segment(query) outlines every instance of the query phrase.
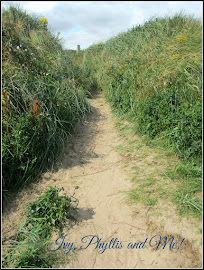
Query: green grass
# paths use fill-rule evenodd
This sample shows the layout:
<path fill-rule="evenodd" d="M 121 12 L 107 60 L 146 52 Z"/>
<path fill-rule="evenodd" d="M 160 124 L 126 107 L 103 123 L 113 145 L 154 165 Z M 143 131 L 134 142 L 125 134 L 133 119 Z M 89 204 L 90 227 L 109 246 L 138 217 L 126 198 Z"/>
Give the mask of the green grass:
<path fill-rule="evenodd" d="M 52 268 L 52 266 L 63 260 L 61 255 L 57 253 L 49 252 L 46 247 L 50 240 L 54 229 L 61 236 L 63 225 L 70 220 L 76 221 L 77 205 L 75 201 L 67 196 L 59 196 L 59 192 L 64 189 L 59 189 L 50 187 L 45 193 L 39 196 L 38 200 L 28 205 L 26 211 L 26 220 L 20 224 L 18 232 L 15 240 L 10 240 L 10 245 L 3 246 L 4 254 L 2 260 L 2 264 L 4 268 Z"/>
<path fill-rule="evenodd" d="M 154 18 L 142 25 L 136 26 L 126 32 L 122 33 L 106 42 L 93 45 L 84 51 L 80 66 L 91 79 L 96 81 L 100 89 L 103 89 L 106 99 L 110 103 L 113 113 L 118 117 L 131 123 L 130 132 L 138 134 L 148 146 L 153 147 L 164 153 L 168 158 L 176 154 L 180 161 L 179 167 L 175 172 L 172 166 L 166 169 L 171 175 L 168 179 L 172 181 L 176 180 L 179 185 L 175 185 L 173 200 L 179 203 L 181 212 L 195 213 L 200 215 L 202 206 L 201 201 L 197 194 L 202 192 L 201 171 L 195 174 L 196 170 L 200 170 L 202 161 L 202 21 L 181 13 L 172 17 Z M 142 149 L 138 143 L 131 142 L 131 151 L 125 150 L 128 156 L 134 152 L 139 154 Z M 125 126 L 118 123 L 118 128 L 122 137 Z M 147 155 L 143 152 L 140 158 L 144 161 Z M 200 169 L 195 169 L 192 174 L 192 166 Z M 134 192 L 136 200 L 140 197 Z M 156 202 L 150 200 L 148 204 Z"/>
<path fill-rule="evenodd" d="M 160 197 L 175 202 L 180 212 L 200 216 L 202 212 L 202 50 L 202 23 L 198 20 L 181 14 L 171 17 L 153 19 L 103 43 L 93 45 L 78 54 L 68 51 L 63 51 L 59 38 L 49 32 L 46 22 L 42 22 L 39 17 L 27 13 L 19 8 L 12 6 L 8 9 L 4 9 L 2 13 L 2 144 L 3 194 L 6 199 L 6 192 L 23 187 L 38 177 L 42 171 L 53 166 L 58 159 L 70 134 L 74 132 L 75 125 L 83 120 L 90 108 L 87 98 L 92 96 L 92 92 L 98 89 L 102 90 L 113 111 L 120 119 L 117 124 L 122 138 L 137 133 L 141 138 L 128 141 L 125 149 L 123 145 L 117 149 L 125 152 L 133 164 L 132 171 L 132 180 L 136 187 L 128 192 L 129 198 L 136 203 L 143 203 L 148 206 L 155 205 Z M 50 237 L 53 228 L 61 229 L 59 225 L 64 223 L 65 212 L 69 212 L 70 200 L 58 198 L 58 191 L 53 189 L 40 198 L 39 201 L 30 205 L 27 214 L 28 220 L 20 226 L 19 238 L 12 242 L 11 252 L 6 253 L 3 262 L 3 267 L 52 267 L 56 260 L 51 253 L 47 254 L 45 246 Z M 154 153 L 155 149 L 160 155 L 154 159 L 159 162 L 163 154 L 169 158 L 169 166 L 164 165 L 163 170 L 158 172 L 156 165 L 150 161 L 146 160 L 149 154 Z M 134 165 L 134 159 L 139 157 L 142 166 Z M 179 157 L 172 161 L 173 152 Z M 125 119 L 129 124 L 120 124 Z"/>
<path fill-rule="evenodd" d="M 22 241 L 15 241 L 15 243 L 9 247 L 9 251 L 3 256 L 2 265 L 5 268 L 11 268 L 9 267 L 16 268 L 51 268 L 53 264 L 56 264 L 59 259 L 59 256 L 50 252 L 46 252 L 46 242 L 38 237 L 38 235 L 34 235 L 30 232 L 24 234 L 24 238 L 26 238 Z"/>
<path fill-rule="evenodd" d="M 86 77 L 82 70 L 76 65 L 62 48 L 58 35 L 53 35 L 48 31 L 47 22 L 42 22 L 41 18 L 28 14 L 18 7 L 12 6 L 8 9 L 3 9 L 2 16 L 2 130 L 3 134 L 2 139 L 3 187 L 5 198 L 8 190 L 17 190 L 28 184 L 35 179 L 47 168 L 52 168 L 59 157 L 64 148 L 64 144 L 69 137 L 69 134 L 74 132 L 74 128 L 76 124 L 82 122 L 90 108 L 87 98 L 90 94 L 86 85 Z"/>
<path fill-rule="evenodd" d="M 178 211 L 181 215 L 190 215 L 198 218 L 202 218 L 202 164 L 197 160 L 190 160 L 185 161 L 175 156 L 175 153 L 171 147 L 158 140 L 151 141 L 147 136 L 139 137 L 133 132 L 132 125 L 131 123 L 127 124 L 121 120 L 115 123 L 120 136 L 124 139 L 123 143 L 117 146 L 116 148 L 126 159 L 126 166 L 131 166 L 131 173 L 130 178 L 134 186 L 127 193 L 127 200 L 134 203 L 142 203 L 147 206 L 157 205 L 159 199 L 161 200 L 173 202 L 176 206 Z"/>
<path fill-rule="evenodd" d="M 84 58 L 83 67 L 85 71 L 89 70 L 89 75 L 96 79 L 99 85 L 105 92 L 105 96 L 110 103 L 114 112 L 119 116 L 124 116 L 135 125 L 137 132 L 141 134 L 145 134 L 153 139 L 163 137 L 172 145 L 178 156 L 185 160 L 195 156 L 201 158 L 202 152 L 202 146 L 201 144 L 202 134 L 202 24 L 200 21 L 184 15 L 180 14 L 173 17 L 158 18 L 145 23 L 144 25 L 134 27 L 128 31 L 119 35 L 103 44 L 97 44 L 90 47 L 84 51 Z"/>

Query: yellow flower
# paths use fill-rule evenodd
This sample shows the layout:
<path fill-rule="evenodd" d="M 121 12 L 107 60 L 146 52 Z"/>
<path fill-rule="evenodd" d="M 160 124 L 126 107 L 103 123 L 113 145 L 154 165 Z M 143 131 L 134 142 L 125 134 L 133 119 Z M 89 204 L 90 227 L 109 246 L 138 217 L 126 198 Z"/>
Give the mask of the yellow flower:
<path fill-rule="evenodd" d="M 178 58 L 178 54 L 173 54 L 172 57 L 174 59 Z"/>
<path fill-rule="evenodd" d="M 200 99 L 200 97 L 197 98 Z"/>
<path fill-rule="evenodd" d="M 60 34 L 62 32 L 58 31 L 57 33 Z"/>
<path fill-rule="evenodd" d="M 127 64 L 124 65 L 127 66 Z"/>
<path fill-rule="evenodd" d="M 141 113 L 140 114 L 141 116 Z"/>
<path fill-rule="evenodd" d="M 138 71 L 138 69 L 135 70 Z"/>
<path fill-rule="evenodd" d="M 192 104 L 189 105 L 192 106 Z"/>
<path fill-rule="evenodd" d="M 177 39 L 181 42 L 185 41 L 185 36 L 184 35 L 180 37 Z"/>
<path fill-rule="evenodd" d="M 117 76 L 116 72 L 115 75 L 116 76 Z"/>
<path fill-rule="evenodd" d="M 196 54 L 194 54 L 194 57 L 196 57 Z"/>
<path fill-rule="evenodd" d="M 46 18 L 42 18 L 40 21 L 44 23 L 48 23 L 48 20 Z"/>

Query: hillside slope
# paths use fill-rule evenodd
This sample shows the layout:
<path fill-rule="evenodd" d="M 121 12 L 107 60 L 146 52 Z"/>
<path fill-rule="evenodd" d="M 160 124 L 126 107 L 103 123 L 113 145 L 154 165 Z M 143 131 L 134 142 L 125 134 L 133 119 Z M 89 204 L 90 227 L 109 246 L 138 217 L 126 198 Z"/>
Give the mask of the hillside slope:
<path fill-rule="evenodd" d="M 114 111 L 119 115 L 127 116 L 131 121 L 135 122 L 138 132 L 146 134 L 151 138 L 166 137 L 170 144 L 173 145 L 175 150 L 180 157 L 185 160 L 192 157 L 201 159 L 202 116 L 202 23 L 195 19 L 182 15 L 177 15 L 172 18 L 158 18 L 145 23 L 143 26 L 136 26 L 127 32 L 119 34 L 118 36 L 109 40 L 105 43 L 91 46 L 84 53 L 84 68 L 88 75 L 96 78 L 98 85 L 105 91 L 107 100 L 109 100 Z"/>
<path fill-rule="evenodd" d="M 8 9 L 3 10 L 2 17 L 2 85 L 2 114 L 2 128 L 3 134 L 2 138 L 3 184 L 4 190 L 13 190 L 28 183 L 40 173 L 45 167 L 50 166 L 56 161 L 63 148 L 64 143 L 68 135 L 73 131 L 74 125 L 82 120 L 89 109 L 89 104 L 86 97 L 87 93 L 82 84 L 83 78 L 83 74 L 77 66 L 73 64 L 69 57 L 65 54 L 59 40 L 59 35 L 53 36 L 47 29 L 48 22 L 46 18 L 39 18 L 33 15 L 28 14 L 15 6 Z"/>

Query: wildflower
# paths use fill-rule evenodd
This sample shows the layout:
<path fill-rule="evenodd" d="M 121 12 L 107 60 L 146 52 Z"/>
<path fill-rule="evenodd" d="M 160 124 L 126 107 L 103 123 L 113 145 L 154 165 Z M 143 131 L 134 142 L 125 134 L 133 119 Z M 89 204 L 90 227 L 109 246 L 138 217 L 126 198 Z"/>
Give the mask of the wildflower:
<path fill-rule="evenodd" d="M 173 54 L 172 57 L 173 59 L 177 59 L 178 58 L 178 54 Z"/>
<path fill-rule="evenodd" d="M 127 64 L 124 65 L 127 66 Z"/>
<path fill-rule="evenodd" d="M 57 34 L 60 34 L 62 32 L 58 31 Z"/>
<path fill-rule="evenodd" d="M 19 46 L 22 47 L 21 43 Z"/>
<path fill-rule="evenodd" d="M 116 76 L 117 76 L 116 72 L 115 75 Z"/>
<path fill-rule="evenodd" d="M 40 21 L 44 23 L 48 23 L 48 20 L 46 18 L 42 18 Z"/>
<path fill-rule="evenodd" d="M 182 36 L 177 39 L 181 42 L 185 41 L 185 36 Z"/>
<path fill-rule="evenodd" d="M 194 57 L 196 57 L 196 54 L 194 54 Z"/>
<path fill-rule="evenodd" d="M 197 98 L 200 99 L 200 97 Z"/>
<path fill-rule="evenodd" d="M 17 46 L 17 49 L 19 49 L 19 46 Z"/>
<path fill-rule="evenodd" d="M 24 50 L 27 51 L 27 49 Z"/>
<path fill-rule="evenodd" d="M 141 113 L 140 114 L 141 116 Z"/>
<path fill-rule="evenodd" d="M 138 71 L 138 69 L 135 70 Z"/>
<path fill-rule="evenodd" d="M 192 104 L 189 105 L 192 106 Z"/>

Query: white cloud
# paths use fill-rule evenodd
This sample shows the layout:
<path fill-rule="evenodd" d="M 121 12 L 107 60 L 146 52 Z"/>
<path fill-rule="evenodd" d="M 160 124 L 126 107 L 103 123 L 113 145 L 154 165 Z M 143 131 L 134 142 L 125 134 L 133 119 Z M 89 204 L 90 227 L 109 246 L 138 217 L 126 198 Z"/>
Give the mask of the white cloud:
<path fill-rule="evenodd" d="M 33 11 L 34 12 L 43 12 L 51 10 L 56 6 L 57 2 L 58 1 L 20 1 L 18 2 L 22 3 L 25 8 Z"/>
<path fill-rule="evenodd" d="M 61 35 L 63 38 L 65 47 L 71 49 L 76 49 L 78 43 L 82 48 L 86 48 L 95 43 L 106 40 L 136 25 L 141 24 L 153 17 L 160 16 L 172 15 L 180 11 L 184 11 L 188 15 L 195 15 L 196 18 L 202 18 L 202 10 L 203 6 L 202 1 L 12 1 L 16 3 L 20 3 L 23 8 L 34 13 L 39 16 L 46 17 L 48 20 L 48 25 L 53 32 L 61 31 Z M 2 1 L 3 6 L 7 3 L 11 3 L 11 1 Z"/>
<path fill-rule="evenodd" d="M 20 7 L 29 11 L 37 13 L 44 12 L 51 10 L 56 5 L 58 1 L 2 1 L 2 3 L 8 5 L 12 3 L 15 4 L 20 5 Z"/>

